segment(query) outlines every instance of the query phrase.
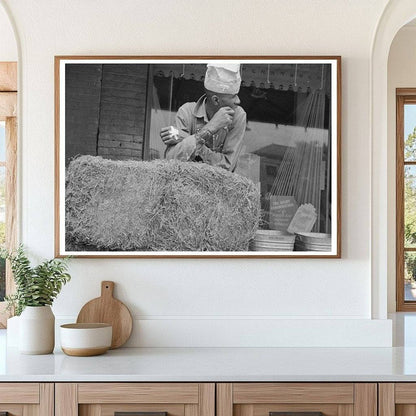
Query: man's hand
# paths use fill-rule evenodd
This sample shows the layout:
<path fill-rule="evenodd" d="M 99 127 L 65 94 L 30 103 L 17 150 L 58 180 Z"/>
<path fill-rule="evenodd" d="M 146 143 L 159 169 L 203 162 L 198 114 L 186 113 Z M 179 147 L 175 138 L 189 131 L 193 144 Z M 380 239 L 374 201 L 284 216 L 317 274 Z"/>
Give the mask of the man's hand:
<path fill-rule="evenodd" d="M 210 121 L 206 124 L 206 128 L 207 128 L 213 133 L 215 133 L 221 129 L 227 127 L 229 127 L 232 123 L 235 112 L 231 107 L 221 107 L 214 115 Z"/>
<path fill-rule="evenodd" d="M 167 126 L 169 127 L 163 127 L 160 132 L 160 136 L 165 145 L 174 145 L 178 143 L 184 139 L 179 136 L 179 130 L 172 126 Z"/>

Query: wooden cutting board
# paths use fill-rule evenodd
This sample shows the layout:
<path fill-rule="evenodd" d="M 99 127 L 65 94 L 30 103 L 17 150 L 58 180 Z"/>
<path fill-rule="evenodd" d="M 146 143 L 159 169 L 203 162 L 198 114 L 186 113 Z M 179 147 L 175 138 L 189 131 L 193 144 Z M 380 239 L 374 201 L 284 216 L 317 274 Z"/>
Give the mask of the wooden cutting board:
<path fill-rule="evenodd" d="M 127 307 L 120 301 L 114 298 L 113 294 L 115 283 L 111 281 L 102 281 L 101 286 L 101 296 L 90 301 L 83 306 L 77 317 L 77 323 L 107 323 L 112 325 L 112 339 L 111 350 L 121 346 L 127 341 L 131 334 L 132 330 L 132 317 Z"/>

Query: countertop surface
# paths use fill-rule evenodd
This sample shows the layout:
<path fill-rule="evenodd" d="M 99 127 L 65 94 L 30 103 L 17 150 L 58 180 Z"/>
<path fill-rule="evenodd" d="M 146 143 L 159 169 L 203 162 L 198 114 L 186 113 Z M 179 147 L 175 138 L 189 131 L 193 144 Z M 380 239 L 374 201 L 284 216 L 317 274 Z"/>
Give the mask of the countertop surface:
<path fill-rule="evenodd" d="M 0 381 L 75 382 L 156 382 L 187 382 L 270 381 L 416 381 L 416 347 L 376 348 L 121 348 L 96 357 L 69 357 L 57 348 L 54 354 L 44 355 L 23 355 L 18 353 L 17 348 L 7 348 L 5 331 L 0 331 Z"/>

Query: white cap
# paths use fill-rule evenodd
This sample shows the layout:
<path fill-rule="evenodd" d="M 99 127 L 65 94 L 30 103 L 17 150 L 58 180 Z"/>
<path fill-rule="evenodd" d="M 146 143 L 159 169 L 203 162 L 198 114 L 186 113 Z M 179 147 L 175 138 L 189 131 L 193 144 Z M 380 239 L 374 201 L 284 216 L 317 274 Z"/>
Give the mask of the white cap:
<path fill-rule="evenodd" d="M 204 85 L 207 90 L 218 93 L 229 94 L 237 94 L 239 91 L 241 82 L 240 69 L 240 64 L 228 63 L 220 63 L 222 62 L 214 63 L 208 63 L 204 83 Z"/>

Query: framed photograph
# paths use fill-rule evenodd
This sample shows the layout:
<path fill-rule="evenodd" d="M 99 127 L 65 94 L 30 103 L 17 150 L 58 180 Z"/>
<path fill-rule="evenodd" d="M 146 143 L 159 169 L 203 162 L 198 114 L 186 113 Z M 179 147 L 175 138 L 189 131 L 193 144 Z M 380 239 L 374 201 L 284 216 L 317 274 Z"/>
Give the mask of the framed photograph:
<path fill-rule="evenodd" d="M 69 255 L 80 257 L 234 257 L 337 258 L 341 256 L 340 174 L 341 154 L 341 58 L 337 56 L 277 57 L 222 57 L 187 57 L 57 56 L 55 60 L 55 121 L 56 143 L 55 253 L 57 257 Z"/>

